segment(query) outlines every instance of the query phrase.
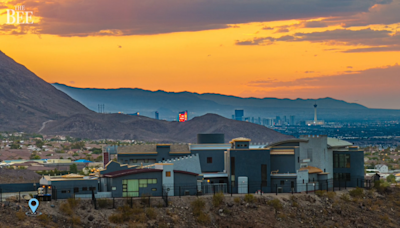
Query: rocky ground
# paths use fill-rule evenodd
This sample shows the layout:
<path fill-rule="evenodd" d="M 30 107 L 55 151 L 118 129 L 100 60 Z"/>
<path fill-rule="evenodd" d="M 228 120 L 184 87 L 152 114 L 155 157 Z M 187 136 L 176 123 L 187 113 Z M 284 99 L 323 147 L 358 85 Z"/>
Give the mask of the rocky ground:
<path fill-rule="evenodd" d="M 36 217 L 29 217 L 24 214 L 29 211 L 28 203 L 2 202 L 0 209 L 0 227 L 186 227 L 295 227 L 400 227 L 400 189 L 395 188 L 382 194 L 372 190 L 359 190 L 311 194 L 281 194 L 277 196 L 272 194 L 235 196 L 225 195 L 194 197 L 190 196 L 179 198 L 170 196 L 169 207 L 164 207 L 162 198 L 152 198 L 149 208 L 146 199 L 132 199 L 132 209 L 130 199 L 120 199 L 114 201 L 114 210 L 112 200 L 99 200 L 98 203 L 101 208 L 95 209 L 90 200 L 61 200 L 49 202 L 42 202 L 38 210 L 44 215 Z"/>

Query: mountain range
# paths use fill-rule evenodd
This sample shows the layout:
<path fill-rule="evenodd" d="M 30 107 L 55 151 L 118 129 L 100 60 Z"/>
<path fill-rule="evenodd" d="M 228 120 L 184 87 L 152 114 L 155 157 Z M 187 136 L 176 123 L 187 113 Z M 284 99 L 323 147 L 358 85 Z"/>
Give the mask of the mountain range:
<path fill-rule="evenodd" d="M 67 94 L 93 111 L 98 111 L 99 104 L 104 105 L 106 113 L 135 113 L 154 118 L 156 110 L 159 114 L 160 118 L 168 120 L 176 120 L 178 112 L 188 110 L 190 118 L 203 115 L 207 113 L 215 113 L 231 119 L 235 109 L 243 109 L 245 117 L 264 118 L 276 118 L 276 116 L 290 116 L 294 115 L 297 121 L 302 120 L 312 120 L 314 113 L 314 104 L 318 104 L 318 118 L 327 121 L 352 121 L 375 120 L 385 119 L 389 120 L 400 117 L 400 110 L 392 110 L 370 109 L 362 105 L 354 103 L 349 103 L 344 101 L 331 98 L 309 99 L 299 99 L 257 98 L 244 98 L 219 94 L 213 94 L 209 93 L 201 94 L 189 92 L 168 92 L 160 90 L 156 91 L 145 90 L 137 88 L 104 89 L 90 88 L 78 88 L 56 83 L 52 85 Z"/>
<path fill-rule="evenodd" d="M 238 137 L 246 137 L 251 138 L 253 142 L 273 142 L 293 137 L 276 132 L 263 126 L 241 121 L 231 120 L 215 114 L 207 114 L 183 123 L 158 120 L 143 116 L 134 116 L 123 114 L 109 114 L 97 113 L 89 109 L 60 90 L 41 79 L 22 65 L 17 63 L 0 51 L 0 131 L 10 131 L 37 132 L 50 135 L 66 135 L 74 137 L 93 139 L 130 139 L 155 142 L 195 142 L 197 133 L 224 133 L 226 141 Z M 160 97 L 150 101 L 159 104 L 164 102 Z"/>

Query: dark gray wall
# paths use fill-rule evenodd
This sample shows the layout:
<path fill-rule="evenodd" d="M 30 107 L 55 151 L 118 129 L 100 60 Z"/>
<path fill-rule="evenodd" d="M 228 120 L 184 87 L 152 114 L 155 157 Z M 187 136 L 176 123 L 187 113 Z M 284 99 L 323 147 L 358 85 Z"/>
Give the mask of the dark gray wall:
<path fill-rule="evenodd" d="M 261 190 L 261 164 L 267 164 L 267 181 L 268 187 L 262 187 L 262 192 L 270 192 L 271 181 L 270 174 L 271 170 L 270 159 L 270 150 L 230 150 L 230 157 L 235 157 L 235 182 L 237 186 L 238 181 L 238 177 L 244 176 L 248 177 L 249 187 L 249 192 L 253 193 L 257 191 L 257 190 Z M 231 189 L 235 193 L 239 192 L 238 191 L 237 187 Z M 229 182 L 231 185 L 231 180 L 229 176 Z"/>
<path fill-rule="evenodd" d="M 91 194 L 90 188 L 94 186 L 95 190 L 94 193 L 96 194 L 98 190 L 98 181 L 97 179 L 95 180 L 80 180 L 60 181 L 51 181 L 51 185 L 53 189 L 53 192 L 56 191 L 57 197 L 57 199 L 65 199 L 74 197 L 74 188 L 78 188 L 79 193 L 78 191 L 76 194 Z M 87 187 L 87 191 L 82 191 L 83 187 Z"/>
<path fill-rule="evenodd" d="M 0 184 L 0 188 L 2 193 L 13 192 L 32 191 L 36 191 L 37 189 L 40 185 L 40 183 L 16 183 L 12 184 Z M 35 189 L 34 184 L 36 184 L 36 188 Z"/>
<path fill-rule="evenodd" d="M 189 191 L 190 195 L 196 195 L 197 191 L 197 176 L 186 174 L 174 172 L 174 195 L 177 196 L 179 195 L 179 190 L 181 195 L 184 195 L 185 191 Z"/>
<path fill-rule="evenodd" d="M 351 187 L 356 187 L 358 181 L 358 186 L 360 186 L 364 177 L 364 152 L 362 151 L 333 151 L 333 154 L 349 154 L 350 156 L 350 168 L 333 168 L 334 173 L 350 173 L 351 177 L 351 181 L 346 181 L 346 186 Z M 339 182 L 335 181 L 335 186 L 338 186 Z M 344 186 L 344 179 L 340 185 Z"/>
<path fill-rule="evenodd" d="M 271 170 L 274 171 L 279 170 L 278 174 L 279 173 L 296 173 L 295 162 L 297 162 L 294 155 L 271 155 Z"/>

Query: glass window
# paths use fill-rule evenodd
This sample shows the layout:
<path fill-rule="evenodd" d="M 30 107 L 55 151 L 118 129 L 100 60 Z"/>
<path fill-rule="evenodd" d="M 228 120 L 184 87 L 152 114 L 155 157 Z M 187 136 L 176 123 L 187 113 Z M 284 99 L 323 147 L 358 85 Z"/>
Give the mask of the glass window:
<path fill-rule="evenodd" d="M 261 176 L 262 186 L 267 186 L 267 166 L 266 164 L 262 164 L 261 167 Z"/>
<path fill-rule="evenodd" d="M 334 154 L 334 168 L 351 168 L 350 157 L 350 155 L 348 154 Z"/>
<path fill-rule="evenodd" d="M 139 187 L 144 188 L 146 188 L 148 183 L 147 180 L 148 179 L 140 179 L 139 182 Z"/>
<path fill-rule="evenodd" d="M 86 187 L 82 187 L 82 191 L 87 191 L 89 189 Z"/>
<path fill-rule="evenodd" d="M 280 185 L 285 185 L 285 181 L 281 180 L 280 183 Z"/>
<path fill-rule="evenodd" d="M 167 171 L 166 173 L 166 177 L 171 177 L 171 171 Z"/>
<path fill-rule="evenodd" d="M 349 154 L 345 154 L 345 158 L 346 168 L 350 168 L 350 155 Z"/>
<path fill-rule="evenodd" d="M 212 157 L 207 157 L 207 163 L 212 163 Z"/>
<path fill-rule="evenodd" d="M 156 188 L 152 188 L 152 191 L 157 191 L 157 189 Z"/>

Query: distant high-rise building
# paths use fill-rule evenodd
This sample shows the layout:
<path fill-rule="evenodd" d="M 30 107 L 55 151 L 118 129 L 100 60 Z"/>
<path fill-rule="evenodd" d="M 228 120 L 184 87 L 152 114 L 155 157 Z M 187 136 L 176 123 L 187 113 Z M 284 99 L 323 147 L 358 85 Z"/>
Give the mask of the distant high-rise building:
<path fill-rule="evenodd" d="M 276 116 L 276 120 L 275 123 L 279 125 L 281 124 L 281 120 L 280 116 Z"/>
<path fill-rule="evenodd" d="M 314 107 L 314 124 L 317 124 L 318 120 L 317 122 L 317 105 L 315 102 Z"/>
<path fill-rule="evenodd" d="M 254 123 L 254 117 L 251 117 L 251 123 Z"/>
<path fill-rule="evenodd" d="M 290 125 L 295 125 L 295 117 L 296 116 L 292 115 L 290 117 Z"/>
<path fill-rule="evenodd" d="M 235 110 L 235 120 L 239 120 L 242 121 L 243 119 L 244 114 L 244 110 Z"/>
<path fill-rule="evenodd" d="M 155 113 L 155 119 L 159 120 L 159 112 L 157 110 Z"/>

